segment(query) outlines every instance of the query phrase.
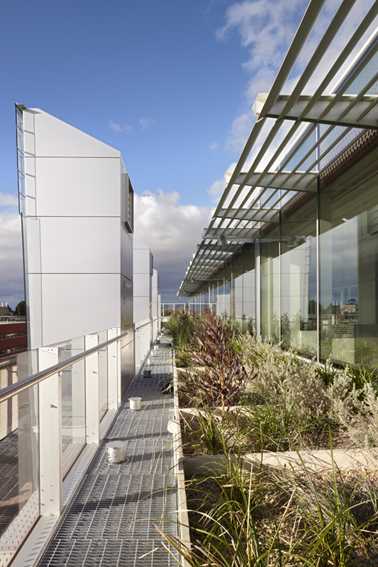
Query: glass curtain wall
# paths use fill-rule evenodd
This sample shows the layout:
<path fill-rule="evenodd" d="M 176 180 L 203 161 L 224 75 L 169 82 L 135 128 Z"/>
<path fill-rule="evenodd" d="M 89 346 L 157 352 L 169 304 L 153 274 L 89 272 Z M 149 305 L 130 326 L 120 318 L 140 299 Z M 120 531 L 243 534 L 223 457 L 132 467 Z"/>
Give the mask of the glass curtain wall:
<path fill-rule="evenodd" d="M 212 283 L 211 297 L 216 303 L 216 313 L 222 316 L 226 314 L 236 320 L 253 320 L 256 312 L 256 296 L 260 295 L 260 332 L 263 338 L 275 343 L 281 342 L 284 348 L 292 347 L 305 356 L 315 357 L 319 353 L 319 360 L 331 359 L 335 364 L 372 367 L 378 366 L 378 148 L 364 154 L 364 143 L 352 148 L 345 158 L 342 154 L 336 168 L 322 172 L 318 193 L 300 193 L 282 207 L 279 224 L 266 226 L 260 240 L 260 281 L 256 283 L 254 244 L 244 245 L 220 275 L 220 281 Z"/>
<path fill-rule="evenodd" d="M 226 277 L 223 282 L 218 286 L 216 296 L 216 315 L 223 317 L 231 317 L 231 280 L 230 275 L 226 281 Z"/>
<path fill-rule="evenodd" d="M 370 367 L 378 365 L 378 170 L 378 150 L 376 150 L 358 162 L 356 166 L 321 191 L 320 196 L 320 270 L 321 292 L 320 296 L 321 310 L 321 357 L 324 361 L 329 357 L 336 363 Z"/>
<path fill-rule="evenodd" d="M 279 245 L 280 234 L 279 225 L 269 232 L 269 238 L 262 238 L 260 248 L 261 276 L 260 284 L 261 318 L 261 327 L 260 331 L 263 338 L 275 343 L 280 342 L 280 326 L 279 322 L 280 316 L 280 276 L 279 261 L 280 243 Z"/>
<path fill-rule="evenodd" d="M 297 195 L 288 209 L 283 211 L 281 217 L 281 324 L 281 335 L 283 347 L 292 347 L 300 352 L 309 356 L 317 356 L 317 310 L 316 267 L 316 218 L 317 198 L 316 194 L 302 194 Z"/>
<path fill-rule="evenodd" d="M 255 325 L 255 297 L 256 293 L 255 288 L 255 252 L 254 245 L 250 244 L 245 244 L 242 251 L 233 264 L 233 306 L 235 319 L 242 322 L 244 326 L 253 329 Z"/>

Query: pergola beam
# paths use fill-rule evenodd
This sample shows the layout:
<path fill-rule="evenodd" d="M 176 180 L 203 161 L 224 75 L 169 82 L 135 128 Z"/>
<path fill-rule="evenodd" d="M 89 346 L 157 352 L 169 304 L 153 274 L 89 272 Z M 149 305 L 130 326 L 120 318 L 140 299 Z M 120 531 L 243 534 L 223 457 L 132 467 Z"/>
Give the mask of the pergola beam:
<path fill-rule="evenodd" d="M 279 173 L 271 171 L 271 172 L 262 173 L 258 172 L 241 172 L 235 180 L 235 184 L 249 186 L 255 186 L 276 189 L 301 191 L 310 192 L 316 192 L 317 185 L 316 180 L 319 173 L 311 172 L 306 173 L 297 171 L 295 172 L 286 172 L 284 171 Z"/>
<path fill-rule="evenodd" d="M 244 220 L 248 222 L 279 222 L 279 210 L 275 209 L 263 208 L 255 208 L 247 209 L 249 208 L 238 209 L 236 208 L 231 210 L 227 209 L 222 209 L 217 213 L 217 217 L 220 218 L 240 219 Z"/>
<path fill-rule="evenodd" d="M 294 104 L 285 113 L 285 107 L 292 95 L 279 95 L 274 103 L 267 111 L 263 111 L 267 94 L 259 94 L 253 106 L 254 111 L 259 117 L 280 119 L 296 121 L 300 120 L 305 122 L 318 123 L 348 127 L 367 129 L 378 129 L 378 122 L 376 108 L 376 104 L 378 99 L 378 95 L 364 95 L 364 96 L 345 94 L 340 97 L 336 94 L 322 95 L 311 105 L 307 112 L 306 108 L 313 98 L 313 95 L 300 95 Z M 326 111 L 329 105 L 331 110 Z"/>

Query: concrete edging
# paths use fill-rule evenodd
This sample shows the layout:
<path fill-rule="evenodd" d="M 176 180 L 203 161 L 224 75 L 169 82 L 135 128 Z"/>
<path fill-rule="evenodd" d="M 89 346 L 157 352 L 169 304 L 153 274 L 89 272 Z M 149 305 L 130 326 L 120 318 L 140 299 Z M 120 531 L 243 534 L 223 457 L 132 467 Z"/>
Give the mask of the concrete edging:
<path fill-rule="evenodd" d="M 174 418 L 169 425 L 169 430 L 173 435 L 174 463 L 174 472 L 177 482 L 177 512 L 179 531 L 179 536 L 180 540 L 189 552 L 191 545 L 187 502 L 185 480 L 185 473 L 184 468 L 185 458 L 183 454 L 182 441 L 180 422 L 180 413 L 178 393 L 177 374 L 177 369 L 175 363 L 174 350 L 173 352 L 173 378 L 174 400 Z M 186 559 L 182 557 L 182 567 L 191 567 Z"/>

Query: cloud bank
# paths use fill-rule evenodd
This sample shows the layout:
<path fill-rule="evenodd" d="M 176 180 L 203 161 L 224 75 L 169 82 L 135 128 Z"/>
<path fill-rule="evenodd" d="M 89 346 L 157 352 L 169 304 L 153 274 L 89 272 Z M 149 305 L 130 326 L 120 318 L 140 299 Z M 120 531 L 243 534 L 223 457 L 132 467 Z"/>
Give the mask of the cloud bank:
<path fill-rule="evenodd" d="M 22 257 L 21 224 L 21 218 L 17 210 L 17 198 L 13 195 L 0 192 L 0 293 L 0 302 L 7 302 L 13 309 L 24 297 L 24 287 Z"/>
<path fill-rule="evenodd" d="M 135 237 L 150 247 L 154 257 L 154 266 L 159 272 L 159 284 L 163 302 L 181 301 L 176 296 L 179 286 L 198 243 L 201 239 L 201 233 L 208 224 L 210 219 L 210 212 L 208 208 L 191 205 L 179 205 L 180 196 L 178 192 L 166 193 L 160 189 L 154 193 L 147 192 L 140 195 L 135 195 Z"/>

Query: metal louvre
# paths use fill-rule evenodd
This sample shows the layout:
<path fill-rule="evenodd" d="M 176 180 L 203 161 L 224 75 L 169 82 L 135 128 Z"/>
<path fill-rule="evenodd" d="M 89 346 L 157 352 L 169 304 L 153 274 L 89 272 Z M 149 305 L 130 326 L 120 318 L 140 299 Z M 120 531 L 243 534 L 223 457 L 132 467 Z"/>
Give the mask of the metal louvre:
<path fill-rule="evenodd" d="M 378 130 L 378 68 L 352 93 L 363 72 L 378 52 L 378 29 L 370 39 L 363 51 L 333 91 L 329 87 L 346 63 L 361 39 L 378 15 L 378 3 L 373 3 L 369 11 L 359 24 L 336 60 L 320 80 L 313 96 L 303 91 L 315 71 L 320 72 L 319 65 L 327 56 L 328 50 L 354 4 L 354 0 L 343 0 L 298 81 L 291 94 L 285 95 L 281 92 L 324 5 L 324 1 L 312 0 L 305 14 L 269 93 L 258 95 L 253 108 L 258 117 L 232 174 L 228 176 L 228 183 L 178 292 L 178 296 L 190 296 L 205 290 L 204 280 L 214 280 L 220 268 L 220 255 L 222 251 L 234 254 L 246 242 L 252 242 L 260 237 L 265 225 L 279 222 L 281 214 L 297 196 L 316 192 L 319 178 L 325 170 L 334 172 L 343 152 L 354 152 L 357 145 L 370 138 L 369 132 Z M 270 129 L 262 143 L 259 139 L 263 127 Z M 251 163 L 251 153 L 256 154 Z M 265 168 L 261 168 L 260 163 L 266 163 Z"/>

